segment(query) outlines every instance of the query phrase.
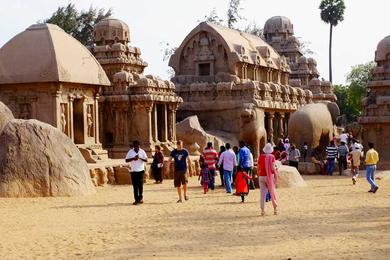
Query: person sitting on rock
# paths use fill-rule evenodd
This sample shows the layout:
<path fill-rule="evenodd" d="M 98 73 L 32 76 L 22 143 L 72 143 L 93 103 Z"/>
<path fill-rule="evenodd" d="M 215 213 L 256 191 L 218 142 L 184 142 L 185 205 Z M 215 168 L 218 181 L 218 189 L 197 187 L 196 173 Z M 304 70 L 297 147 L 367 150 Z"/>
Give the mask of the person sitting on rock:
<path fill-rule="evenodd" d="M 316 166 L 318 174 L 319 173 L 323 175 L 325 174 L 325 161 L 322 154 L 323 152 L 320 146 L 318 146 L 314 148 L 311 154 L 311 160 Z"/>

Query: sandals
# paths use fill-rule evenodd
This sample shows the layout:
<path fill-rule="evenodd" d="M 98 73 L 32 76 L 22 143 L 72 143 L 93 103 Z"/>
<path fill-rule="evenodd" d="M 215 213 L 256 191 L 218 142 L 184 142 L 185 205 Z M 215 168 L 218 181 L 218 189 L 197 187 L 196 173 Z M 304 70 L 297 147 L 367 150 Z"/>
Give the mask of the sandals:
<path fill-rule="evenodd" d="M 185 200 L 188 201 L 189 200 L 188 196 L 184 196 Z"/>
<path fill-rule="evenodd" d="M 182 203 L 182 200 L 180 199 L 176 202 L 178 203 Z"/>

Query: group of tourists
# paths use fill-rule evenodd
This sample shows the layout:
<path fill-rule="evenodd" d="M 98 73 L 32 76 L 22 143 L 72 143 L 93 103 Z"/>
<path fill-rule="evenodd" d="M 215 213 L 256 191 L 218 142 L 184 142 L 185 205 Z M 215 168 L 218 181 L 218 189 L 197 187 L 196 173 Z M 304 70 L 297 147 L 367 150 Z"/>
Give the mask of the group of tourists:
<path fill-rule="evenodd" d="M 215 177 L 218 169 L 221 176 L 221 186 L 225 187 L 227 193 L 240 196 L 243 204 L 250 189 L 254 189 L 252 174 L 254 163 L 253 155 L 249 148 L 244 141 L 240 141 L 238 147 L 233 147 L 228 143 L 221 147 L 219 153 L 214 149 L 212 143 L 208 143 L 200 158 L 201 173 L 199 179 L 205 194 L 210 190 L 215 190 Z M 261 192 L 261 215 L 265 215 L 265 201 L 272 200 L 274 209 L 274 214 L 277 214 L 277 205 L 276 186 L 278 178 L 274 155 L 272 153 L 272 144 L 268 144 L 263 148 L 264 154 L 259 157 L 258 164 L 259 185 Z M 171 152 L 167 167 L 169 169 L 172 162 L 174 163 L 174 185 L 177 189 L 178 197 L 177 203 L 181 203 L 185 200 L 189 200 L 187 184 L 188 184 L 188 169 L 192 163 L 188 152 L 183 146 L 183 142 L 179 140 L 176 144 L 177 147 Z M 127 153 L 125 161 L 130 163 L 130 167 L 131 179 L 133 187 L 134 199 L 133 205 L 143 204 L 143 186 L 145 170 L 145 164 L 148 158 L 145 151 L 141 149 L 139 141 L 133 141 L 133 148 Z M 157 183 L 162 183 L 162 171 L 164 158 L 160 146 L 156 146 L 151 167 L 153 175 Z M 233 193 L 232 186 L 237 190 Z"/>
<path fill-rule="evenodd" d="M 273 150 L 272 154 L 275 156 L 276 160 L 280 160 L 281 164 L 288 165 L 294 167 L 298 169 L 300 158 L 301 160 L 301 153 L 297 146 L 293 143 L 290 143 L 289 139 L 288 137 L 284 138 L 281 136 L 277 144 L 273 149 Z M 306 156 L 308 147 L 306 142 L 305 144 L 304 142 L 303 151 L 303 160 L 306 161 Z M 271 143 L 270 139 L 267 143 Z"/>
<path fill-rule="evenodd" d="M 364 148 L 358 139 L 354 138 L 352 134 L 344 131 L 340 136 L 338 140 L 334 137 L 326 148 L 324 158 L 322 149 L 319 146 L 312 150 L 312 162 L 317 166 L 320 173 L 332 176 L 337 160 L 339 175 L 341 176 L 348 167 L 348 161 L 350 162 L 350 166 L 352 177 L 352 182 L 355 186 L 359 175 L 359 170 L 361 163 L 361 159 L 364 158 Z M 375 182 L 375 177 L 376 165 L 380 159 L 378 153 L 374 148 L 374 144 L 370 141 L 368 144 L 369 149 L 366 153 L 364 162 L 366 166 L 366 178 L 371 186 L 370 192 L 376 193 L 379 188 Z"/>
<path fill-rule="evenodd" d="M 214 149 L 212 143 L 208 143 L 199 159 L 201 171 L 199 176 L 199 180 L 205 194 L 215 189 L 216 176 L 218 171 L 221 179 L 221 186 L 225 187 L 226 193 L 241 196 L 241 202 L 245 203 L 245 198 L 254 187 L 252 172 L 254 165 L 253 153 L 244 141 L 240 141 L 238 146 L 233 147 L 228 143 L 220 147 L 219 152 Z M 297 168 L 301 157 L 300 151 L 294 143 L 290 144 L 289 138 L 281 138 L 275 147 L 270 141 L 263 146 L 263 153 L 258 157 L 257 166 L 257 173 L 260 192 L 260 201 L 261 215 L 265 216 L 265 203 L 272 200 L 274 215 L 278 214 L 277 194 L 276 189 L 279 178 L 278 169 L 279 165 L 286 164 Z M 339 174 L 342 175 L 350 159 L 353 184 L 356 184 L 359 173 L 359 168 L 363 154 L 363 147 L 358 140 L 347 134 L 343 133 L 338 140 L 332 139 L 324 152 L 318 145 L 311 153 L 311 160 L 322 174 L 332 175 L 337 159 L 339 167 Z M 189 200 L 187 192 L 188 176 L 188 170 L 191 164 L 191 160 L 188 152 L 183 146 L 183 142 L 179 140 L 175 149 L 171 152 L 167 168 L 173 161 L 174 177 L 174 186 L 177 190 L 178 196 L 177 204 Z M 143 188 L 145 165 L 148 159 L 145 151 L 141 149 L 139 141 L 133 141 L 133 147 L 126 156 L 126 162 L 130 162 L 131 176 L 134 195 L 134 205 L 143 204 Z M 374 148 L 374 143 L 368 143 L 369 149 L 366 153 L 365 161 L 366 167 L 366 177 L 371 186 L 369 192 L 376 193 L 378 187 L 375 182 L 376 165 L 379 160 L 378 152 Z M 162 173 L 164 157 L 160 148 L 157 144 L 151 167 L 156 183 L 163 183 Z M 305 161 L 308 153 L 308 146 L 305 142 L 302 147 L 303 162 Z M 233 186 L 236 190 L 233 194 Z"/>
<path fill-rule="evenodd" d="M 255 188 L 252 175 L 254 164 L 254 160 L 253 155 L 250 149 L 244 141 L 240 141 L 238 146 L 231 147 L 230 142 L 220 147 L 219 153 L 213 148 L 212 143 L 208 143 L 201 156 L 200 155 L 201 172 L 199 179 L 205 195 L 210 189 L 214 189 L 216 169 L 219 171 L 221 178 L 221 186 L 225 186 L 226 193 L 236 195 L 241 197 L 241 202 L 245 203 L 245 196 L 247 196 L 250 190 Z M 260 190 L 260 199 L 261 215 L 265 216 L 265 202 L 271 200 L 273 205 L 275 216 L 278 212 L 277 207 L 277 201 L 276 186 L 278 179 L 278 174 L 276 166 L 276 160 L 273 154 L 274 150 L 271 143 L 267 143 L 263 150 L 264 154 L 260 155 L 258 159 L 258 178 Z M 235 186 L 236 191 L 233 194 L 232 186 Z"/>

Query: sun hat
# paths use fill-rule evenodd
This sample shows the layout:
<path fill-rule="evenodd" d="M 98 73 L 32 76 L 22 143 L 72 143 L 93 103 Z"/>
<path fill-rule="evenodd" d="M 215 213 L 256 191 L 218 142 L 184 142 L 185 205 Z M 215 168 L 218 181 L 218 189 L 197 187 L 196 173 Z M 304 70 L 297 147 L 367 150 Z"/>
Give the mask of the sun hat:
<path fill-rule="evenodd" d="M 271 154 L 273 151 L 273 147 L 271 143 L 267 143 L 267 145 L 266 143 L 263 149 L 263 152 L 267 154 Z"/>

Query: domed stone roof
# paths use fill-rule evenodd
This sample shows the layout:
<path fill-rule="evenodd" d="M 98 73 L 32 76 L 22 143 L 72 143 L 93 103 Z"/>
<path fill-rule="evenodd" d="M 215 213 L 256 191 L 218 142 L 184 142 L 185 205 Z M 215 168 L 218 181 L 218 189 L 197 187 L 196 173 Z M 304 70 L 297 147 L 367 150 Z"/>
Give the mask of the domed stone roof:
<path fill-rule="evenodd" d="M 0 84 L 34 83 L 47 82 L 61 82 L 76 83 L 96 85 L 111 85 L 104 71 L 98 62 L 85 46 L 57 26 L 50 24 L 36 24 L 29 27 L 24 31 L 14 37 L 3 46 L 0 50 Z"/>
<path fill-rule="evenodd" d="M 290 34 L 294 34 L 293 28 L 293 24 L 291 23 L 290 19 L 284 16 L 274 16 L 267 20 L 264 27 L 264 34 L 284 33 Z"/>
<path fill-rule="evenodd" d="M 101 21 L 95 25 L 94 30 L 94 36 L 96 44 L 101 43 L 111 43 L 120 42 L 124 44 L 130 42 L 130 34 L 128 25 L 124 22 L 118 19 L 110 18 L 106 18 Z"/>
<path fill-rule="evenodd" d="M 379 62 L 381 61 L 385 61 L 389 59 L 390 59 L 390 35 L 383 39 L 378 43 L 375 57 L 375 61 Z"/>

